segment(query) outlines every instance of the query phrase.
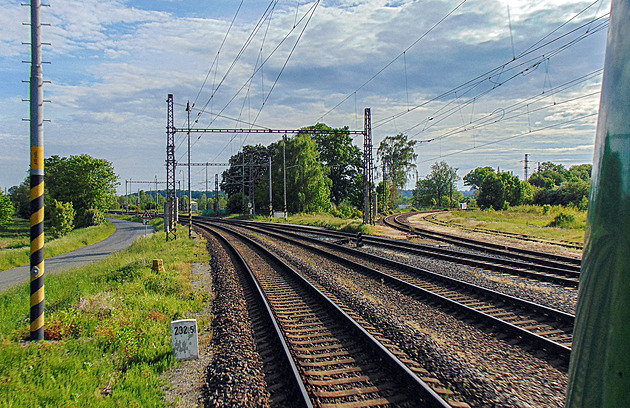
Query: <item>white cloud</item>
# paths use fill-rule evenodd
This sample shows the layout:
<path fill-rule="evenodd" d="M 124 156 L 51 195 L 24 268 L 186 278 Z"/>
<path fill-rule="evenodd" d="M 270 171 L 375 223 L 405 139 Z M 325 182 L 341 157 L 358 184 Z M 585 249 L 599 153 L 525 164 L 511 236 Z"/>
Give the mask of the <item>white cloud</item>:
<path fill-rule="evenodd" d="M 46 115 L 54 121 L 46 126 L 47 154 L 78 154 L 81 149 L 107 155 L 121 173 L 144 170 L 130 158 L 134 149 L 144 147 L 143 156 L 153 155 L 146 165 L 147 175 L 163 174 L 166 93 L 174 93 L 177 104 L 195 97 L 215 56 L 231 20 L 211 15 L 194 15 L 186 1 L 187 16 L 134 8 L 134 3 L 117 0 L 56 1 L 44 11 L 44 19 L 54 24 L 44 30 L 44 38 L 54 46 L 44 52 L 54 65 L 43 67 L 54 83 L 45 87 L 46 93 L 55 103 L 46 106 Z M 309 125 L 368 80 L 460 2 L 453 1 L 334 0 L 321 3 L 257 122 L 270 127 L 291 128 Z M 363 107 L 372 107 L 373 124 L 399 113 L 406 113 L 373 130 L 375 146 L 385 136 L 408 129 L 450 107 L 456 107 L 489 85 L 430 103 L 406 114 L 408 107 L 418 105 L 511 59 L 512 55 L 505 1 L 469 1 L 376 78 L 322 119 L 327 125 L 363 128 Z M 438 139 L 418 146 L 417 153 L 424 160 L 544 126 L 596 112 L 599 98 L 582 99 L 442 139 L 441 135 L 541 92 L 592 70 L 603 56 L 603 33 L 593 41 L 580 44 L 526 76 L 518 75 L 515 79 L 464 107 L 440 123 L 436 118 L 427 129 L 415 136 L 416 140 Z M 246 87 L 222 114 L 252 121 L 303 27 L 299 25 L 251 83 L 247 82 L 258 62 L 261 46 L 266 57 L 292 28 L 296 17 L 295 5 L 278 4 L 268 29 L 266 22 L 216 94 L 211 108 L 218 112 L 245 83 Z M 518 162 L 524 153 L 556 155 L 558 161 L 570 154 L 585 154 L 594 130 L 594 119 L 582 121 L 568 129 L 553 129 L 533 137 L 524 137 L 448 157 L 449 163 L 463 169 L 485 164 L 485 160 L 507 166 Z M 516 52 L 524 49 L 588 5 L 585 1 L 509 1 Z M 28 32 L 21 24 L 29 10 L 0 0 L 0 56 L 7 58 L 28 53 L 19 43 L 27 40 Z M 248 37 L 256 21 L 242 16 L 236 20 L 220 56 L 217 72 L 211 72 L 196 107 L 202 107 Z M 223 160 L 238 149 L 238 136 L 229 147 L 226 138 L 203 136 L 194 147 L 198 160 Z M 557 102 L 598 90 L 599 78 L 586 85 L 555 96 Z M 246 142 L 269 143 L 273 137 L 251 136 Z M 184 118 L 183 107 L 176 105 L 177 126 Z M 314 3 L 300 4 L 298 20 Z M 596 5 L 572 24 L 595 15 Z M 28 127 L 20 123 L 6 133 L 13 134 Z M 215 125 L 232 126 L 233 122 L 221 119 Z M 608 1 L 599 8 L 599 15 L 608 11 Z M 549 100 L 528 106 L 532 112 Z M 200 123 L 207 125 L 211 116 L 203 115 Z M 414 135 L 425 127 L 421 125 L 408 133 Z M 5 113 L 0 113 L 3 122 L 7 122 Z M 553 145 L 553 140 L 566 145 Z"/>

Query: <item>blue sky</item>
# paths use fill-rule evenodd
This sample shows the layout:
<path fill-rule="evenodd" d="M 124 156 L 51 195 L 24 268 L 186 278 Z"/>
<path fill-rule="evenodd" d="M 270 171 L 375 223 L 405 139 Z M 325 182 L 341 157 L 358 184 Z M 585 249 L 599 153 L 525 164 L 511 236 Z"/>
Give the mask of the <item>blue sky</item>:
<path fill-rule="evenodd" d="M 124 180 L 164 180 L 166 95 L 174 93 L 176 127 L 184 126 L 186 100 L 196 101 L 196 108 L 204 107 L 216 85 L 222 83 L 195 126 L 231 128 L 236 122 L 214 116 L 210 112 L 271 128 L 294 129 L 322 122 L 335 127 L 361 128 L 363 107 L 371 107 L 375 147 L 384 137 L 404 132 L 417 141 L 419 177 L 425 177 L 434 162 L 444 160 L 458 169 L 461 177 L 477 166 L 491 166 L 523 176 L 523 158 L 526 153 L 532 162 L 549 161 L 570 165 L 591 162 L 606 39 L 610 1 L 526 0 L 430 0 L 426 1 L 384 0 L 278 1 L 244 0 L 220 54 L 219 48 L 241 1 L 196 1 L 50 0 L 51 7 L 43 9 L 42 20 L 52 25 L 43 29 L 43 41 L 53 44 L 44 48 L 44 77 L 53 82 L 45 86 L 45 97 L 53 102 L 45 105 L 45 156 L 86 154 L 111 161 L 122 182 L 119 192 L 124 192 Z M 29 64 L 20 62 L 29 59 L 28 30 L 29 9 L 16 1 L 0 1 L 0 188 L 4 189 L 22 182 L 29 166 L 27 104 Z M 206 135 L 193 138 L 192 162 L 224 162 L 245 143 L 269 144 L 277 138 L 273 135 Z M 236 63 L 230 67 L 270 3 L 274 7 Z M 194 189 L 205 189 L 205 168 L 194 168 L 192 179 Z M 177 161 L 185 161 L 186 144 L 178 137 Z M 222 168 L 209 168 L 209 179 Z M 150 186 L 134 184 L 132 188 L 149 190 Z M 261 59 L 269 59 L 254 76 Z M 456 89 L 467 82 L 476 86 Z"/>

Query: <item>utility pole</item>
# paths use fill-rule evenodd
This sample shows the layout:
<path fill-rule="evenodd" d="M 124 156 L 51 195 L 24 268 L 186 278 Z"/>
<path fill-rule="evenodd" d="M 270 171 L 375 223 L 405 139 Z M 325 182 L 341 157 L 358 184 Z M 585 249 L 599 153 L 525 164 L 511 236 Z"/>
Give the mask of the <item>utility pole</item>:
<path fill-rule="evenodd" d="M 242 210 L 244 214 L 246 213 L 245 200 L 245 152 L 243 147 L 242 156 Z"/>
<path fill-rule="evenodd" d="M 268 157 L 269 173 L 269 217 L 273 219 L 273 213 L 272 194 L 272 177 L 271 160 L 271 156 Z"/>
<path fill-rule="evenodd" d="M 527 181 L 528 179 L 528 154 L 525 154 L 524 159 L 524 180 Z"/>
<path fill-rule="evenodd" d="M 284 220 L 287 220 L 287 208 L 286 187 L 286 139 L 286 134 L 284 134 L 283 141 L 283 186 L 284 186 L 283 190 Z"/>
<path fill-rule="evenodd" d="M 188 205 L 189 227 L 189 239 L 193 238 L 192 237 L 193 222 L 192 215 L 192 204 L 191 181 L 191 165 L 190 167 L 191 159 L 191 154 L 190 131 L 190 103 L 191 102 L 187 101 L 187 108 L 186 106 L 188 129 L 187 133 L 188 147 L 188 190 L 189 194 Z"/>
<path fill-rule="evenodd" d="M 167 135 L 166 158 L 166 180 L 165 203 L 164 216 L 165 214 L 165 229 L 166 241 L 172 240 L 177 238 L 177 205 L 176 182 L 175 138 L 173 99 L 173 94 L 168 94 L 167 101 L 167 122 L 166 131 Z"/>
<path fill-rule="evenodd" d="M 206 211 L 208 210 L 207 206 L 208 200 L 208 167 L 206 164 L 205 169 L 205 183 L 206 197 L 206 201 L 205 205 Z"/>
<path fill-rule="evenodd" d="M 250 210 L 253 216 L 256 213 L 255 208 L 254 188 L 253 184 L 253 180 L 252 155 L 250 155 L 249 160 L 249 203 L 251 204 L 250 209 Z"/>
<path fill-rule="evenodd" d="M 31 31 L 31 70 L 29 83 L 30 99 L 30 204 L 31 211 L 30 224 L 30 337 L 33 341 L 43 340 L 44 336 L 44 201 L 44 155 L 43 132 L 43 75 L 41 55 L 41 22 L 40 18 L 41 0 L 31 0 L 30 5 L 31 17 L 30 21 Z"/>
<path fill-rule="evenodd" d="M 372 201 L 373 191 L 373 171 L 372 148 L 371 117 L 371 112 L 370 108 L 365 108 L 364 115 L 364 189 L 364 224 L 372 224 L 375 217 L 376 208 L 372 208 L 373 199 Z"/>
<path fill-rule="evenodd" d="M 128 185 L 128 180 L 125 180 L 125 187 L 126 205 L 126 214 L 130 213 L 129 212 L 129 202 Z"/>
<path fill-rule="evenodd" d="M 219 187 L 218 174 L 215 174 L 215 215 L 218 216 L 220 211 L 219 200 Z"/>

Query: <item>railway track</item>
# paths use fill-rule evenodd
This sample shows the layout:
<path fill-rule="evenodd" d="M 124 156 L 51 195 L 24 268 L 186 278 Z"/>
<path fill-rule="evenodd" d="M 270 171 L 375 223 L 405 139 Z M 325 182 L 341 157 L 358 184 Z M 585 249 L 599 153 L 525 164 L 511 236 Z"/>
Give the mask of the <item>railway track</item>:
<path fill-rule="evenodd" d="M 247 293 L 258 293 L 259 302 L 266 304 L 267 315 L 277 329 L 277 341 L 283 344 L 288 363 L 291 367 L 299 394 L 304 396 L 304 402 L 296 406 L 343 407 L 397 406 L 422 407 L 468 407 L 465 403 L 454 401 L 445 402 L 438 392 L 447 397 L 448 390 L 428 386 L 420 377 L 424 376 L 433 383 L 440 384 L 416 363 L 406 358 L 404 354 L 386 339 L 380 338 L 377 331 L 352 311 L 338 306 L 335 300 L 304 278 L 284 262 L 248 237 L 219 225 L 209 226 L 196 223 L 197 227 L 218 236 L 235 258 L 239 259 L 240 269 L 246 269 L 251 283 L 258 289 Z"/>
<path fill-rule="evenodd" d="M 520 276 L 540 281 L 550 282 L 567 287 L 577 287 L 579 283 L 579 267 L 556 262 L 546 259 L 534 258 L 530 256 L 520 256 L 515 259 L 511 259 L 504 257 L 490 256 L 478 253 L 464 252 L 437 246 L 421 244 L 400 240 L 368 235 L 362 235 L 362 242 L 377 247 L 391 249 L 395 251 L 411 253 L 415 255 L 434 258 L 485 269 L 515 276 Z M 283 230 L 310 233 L 334 238 L 340 241 L 356 241 L 356 234 L 345 232 L 328 230 L 316 227 L 269 223 L 257 223 L 255 225 L 264 225 L 266 229 Z"/>
<path fill-rule="evenodd" d="M 579 270 L 581 263 L 580 259 L 546 253 L 539 251 L 530 250 L 491 243 L 428 230 L 415 227 L 413 227 L 404 221 L 409 217 L 417 213 L 406 213 L 389 216 L 382 220 L 386 225 L 398 230 L 417 235 L 425 238 L 448 243 L 453 245 L 484 252 L 504 257 L 518 259 L 530 262 L 553 265 L 559 267 L 570 268 L 574 270 Z"/>
<path fill-rule="evenodd" d="M 256 227 L 260 223 L 238 223 L 239 225 L 301 247 L 333 262 L 342 264 L 407 293 L 412 294 L 420 299 L 437 304 L 468 320 L 481 320 L 490 326 L 498 328 L 500 333 L 508 333 L 514 338 L 536 344 L 535 349 L 545 349 L 552 359 L 558 357 L 566 364 L 569 358 L 571 349 L 574 316 L 560 311 L 542 306 L 494 291 L 401 263 L 363 252 L 336 243 L 326 242 L 285 231 L 271 231 L 267 228 Z"/>
<path fill-rule="evenodd" d="M 530 242 L 536 242 L 551 245 L 561 246 L 566 248 L 583 250 L 583 244 L 578 242 L 563 240 L 547 240 L 529 235 L 488 229 L 477 227 L 470 227 L 449 223 L 438 219 L 434 212 L 423 217 L 424 220 L 437 225 L 449 227 L 454 227 L 459 229 L 478 233 L 505 237 Z"/>

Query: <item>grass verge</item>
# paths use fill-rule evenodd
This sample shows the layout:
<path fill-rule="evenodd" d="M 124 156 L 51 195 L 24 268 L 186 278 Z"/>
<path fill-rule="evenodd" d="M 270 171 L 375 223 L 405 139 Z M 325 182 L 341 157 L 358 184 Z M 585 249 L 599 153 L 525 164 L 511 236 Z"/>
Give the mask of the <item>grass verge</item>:
<path fill-rule="evenodd" d="M 514 207 L 503 211 L 489 211 L 475 210 L 446 212 L 439 214 L 438 219 L 454 225 L 460 225 L 468 227 L 476 227 L 494 230 L 528 235 L 556 241 L 565 240 L 583 242 L 587 215 L 585 211 L 559 206 L 550 206 L 546 208 L 539 206 L 526 205 Z"/>
<path fill-rule="evenodd" d="M 349 219 L 336 217 L 329 214 L 298 214 L 289 216 L 286 221 L 282 218 L 275 218 L 271 219 L 272 222 L 296 224 L 301 225 L 307 225 L 318 226 L 336 230 L 351 232 L 356 232 L 373 233 L 374 227 L 363 225 L 363 224 L 361 219 Z M 259 216 L 254 218 L 257 221 L 269 221 L 268 217 Z"/>
<path fill-rule="evenodd" d="M 46 340 L 38 343 L 24 342 L 28 332 L 28 316 L 29 294 L 27 284 L 0 294 L 0 398 L 3 407 L 63 406 L 68 407 L 163 407 L 162 381 L 158 374 L 177 363 L 172 356 L 169 322 L 203 309 L 205 302 L 209 301 L 209 294 L 195 291 L 191 284 L 190 272 L 192 262 L 208 261 L 208 255 L 203 242 L 182 238 L 167 243 L 163 232 L 137 241 L 130 248 L 91 265 L 68 273 L 46 277 Z M 150 269 L 153 258 L 162 258 L 167 272 L 158 273 Z M 199 321 L 201 328 L 208 322 Z"/>
<path fill-rule="evenodd" d="M 116 231 L 114 226 L 111 222 L 107 221 L 101 225 L 78 229 L 72 231 L 68 234 L 58 239 L 48 241 L 44 246 L 45 259 L 69 252 L 101 241 L 112 235 Z M 0 272 L 9 269 L 30 263 L 30 246 L 25 247 L 0 250 Z"/>

